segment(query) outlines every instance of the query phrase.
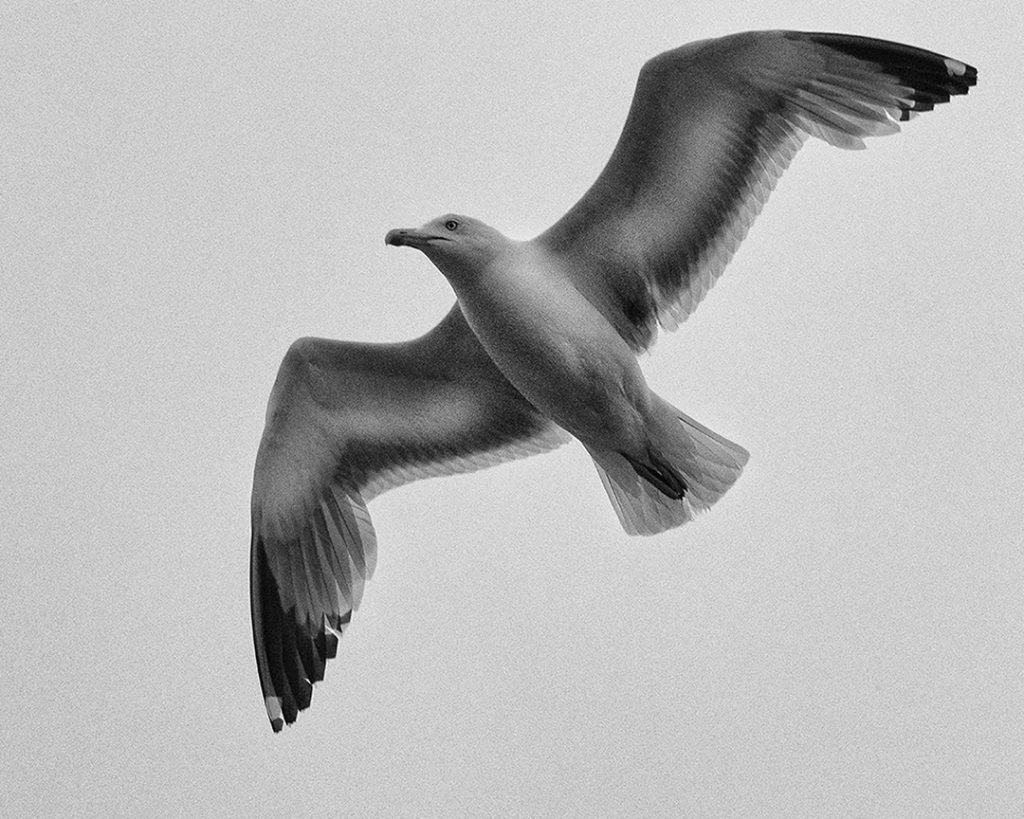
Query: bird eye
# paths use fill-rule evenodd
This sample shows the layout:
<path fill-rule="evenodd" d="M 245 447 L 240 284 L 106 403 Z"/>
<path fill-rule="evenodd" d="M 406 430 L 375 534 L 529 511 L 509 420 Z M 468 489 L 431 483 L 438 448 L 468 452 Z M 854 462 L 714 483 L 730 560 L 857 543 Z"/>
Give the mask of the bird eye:
<path fill-rule="evenodd" d="M 451 219 L 446 221 L 444 225 L 447 230 L 451 231 L 455 231 L 459 226 L 459 222 L 453 219 Z"/>

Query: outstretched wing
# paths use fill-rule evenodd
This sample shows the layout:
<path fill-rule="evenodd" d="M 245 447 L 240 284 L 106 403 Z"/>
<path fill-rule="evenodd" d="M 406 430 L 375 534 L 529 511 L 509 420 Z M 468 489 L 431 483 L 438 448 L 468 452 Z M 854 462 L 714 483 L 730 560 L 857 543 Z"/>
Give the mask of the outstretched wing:
<path fill-rule="evenodd" d="M 422 477 L 468 471 L 554 448 L 567 439 L 566 433 L 545 418 L 508 383 L 483 351 L 456 304 L 438 326 L 418 340 L 396 344 L 360 344 L 307 338 L 294 343 L 283 360 L 268 406 L 266 426 L 257 457 L 252 498 L 251 601 L 255 651 L 263 695 L 272 727 L 278 731 L 309 705 L 313 684 L 323 679 L 325 662 L 336 655 L 338 639 L 359 603 L 364 582 L 373 572 L 377 545 L 365 502 L 387 489 Z"/>
<path fill-rule="evenodd" d="M 658 323 L 671 330 L 686 318 L 713 285 L 749 229 L 776 182 L 808 135 L 842 148 L 863 148 L 863 138 L 898 132 L 897 122 L 968 91 L 976 82 L 977 70 L 961 62 L 910 46 L 850 35 L 772 31 L 746 33 L 690 44 L 654 57 L 641 71 L 626 124 L 608 164 L 583 198 L 536 241 L 560 257 L 560 266 L 637 351 L 653 344 Z"/>

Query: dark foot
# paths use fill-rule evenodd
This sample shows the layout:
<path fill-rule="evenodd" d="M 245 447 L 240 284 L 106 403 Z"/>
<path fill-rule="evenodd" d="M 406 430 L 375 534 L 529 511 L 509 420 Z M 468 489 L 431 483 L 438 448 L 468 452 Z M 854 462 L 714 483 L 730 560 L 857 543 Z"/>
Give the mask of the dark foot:
<path fill-rule="evenodd" d="M 661 493 L 674 500 L 682 499 L 688 491 L 687 483 L 675 468 L 648 450 L 648 464 L 636 460 L 624 453 L 619 453 L 624 456 L 638 474 L 658 489 Z"/>

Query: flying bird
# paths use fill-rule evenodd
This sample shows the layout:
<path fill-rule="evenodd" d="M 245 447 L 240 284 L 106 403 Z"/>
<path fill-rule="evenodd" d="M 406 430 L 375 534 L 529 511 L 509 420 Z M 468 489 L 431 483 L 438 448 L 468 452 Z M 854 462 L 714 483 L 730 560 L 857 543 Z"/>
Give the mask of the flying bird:
<path fill-rule="evenodd" d="M 863 148 L 864 138 L 896 133 L 901 122 L 969 90 L 978 72 L 963 62 L 911 46 L 845 34 L 768 31 L 745 33 L 692 43 L 656 56 L 642 67 L 623 132 L 597 181 L 557 223 L 530 241 L 514 241 L 476 219 L 450 213 L 414 229 L 391 229 L 384 241 L 422 251 L 448 280 L 458 300 L 436 327 L 420 338 L 402 343 L 373 344 L 304 338 L 289 347 L 273 387 L 256 462 L 252 497 L 251 610 L 257 665 L 267 713 L 275 732 L 306 708 L 375 567 L 376 541 L 366 503 L 386 490 L 419 478 L 465 472 L 552 449 L 575 437 L 592 456 L 615 513 L 628 534 L 650 535 L 678 526 L 715 503 L 737 479 L 749 455 L 743 448 L 706 428 L 649 390 L 636 357 L 651 346 L 660 327 L 673 331 L 696 307 L 724 269 L 780 176 L 807 137 L 816 137 L 843 149 Z"/>

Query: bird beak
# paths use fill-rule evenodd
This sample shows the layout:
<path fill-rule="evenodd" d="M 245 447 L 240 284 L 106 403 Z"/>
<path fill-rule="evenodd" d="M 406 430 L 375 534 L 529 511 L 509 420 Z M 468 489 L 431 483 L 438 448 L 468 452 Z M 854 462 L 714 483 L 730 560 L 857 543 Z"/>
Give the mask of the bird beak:
<path fill-rule="evenodd" d="M 416 248 L 420 248 L 427 242 L 429 237 L 417 230 L 412 228 L 399 228 L 388 231 L 385 237 L 385 244 L 393 246 L 411 246 Z"/>
<path fill-rule="evenodd" d="M 447 237 L 431 234 L 415 228 L 399 228 L 388 231 L 385 237 L 385 244 L 393 246 L 410 246 L 422 250 L 433 242 L 440 241 L 447 241 Z"/>
<path fill-rule="evenodd" d="M 398 246 L 402 246 L 406 244 L 406 238 L 411 231 L 410 229 L 405 229 L 399 228 L 390 230 L 386 233 L 385 240 L 385 245 Z"/>

